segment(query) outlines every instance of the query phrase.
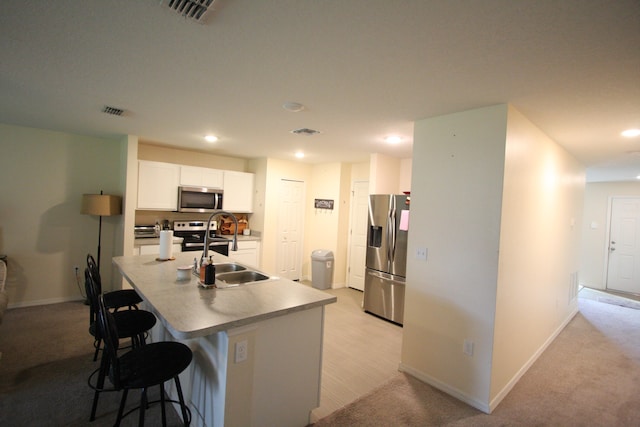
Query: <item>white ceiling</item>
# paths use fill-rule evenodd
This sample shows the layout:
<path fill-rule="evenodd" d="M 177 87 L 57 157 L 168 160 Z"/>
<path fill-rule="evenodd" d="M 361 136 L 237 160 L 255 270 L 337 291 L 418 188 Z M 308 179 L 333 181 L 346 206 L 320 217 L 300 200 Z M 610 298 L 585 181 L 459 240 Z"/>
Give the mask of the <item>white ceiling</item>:
<path fill-rule="evenodd" d="M 640 173 L 640 137 L 630 141 L 619 136 L 623 129 L 640 126 L 640 2 L 636 0 L 245 0 L 217 0 L 203 24 L 192 22 L 167 9 L 161 0 L 27 0 L 0 2 L 0 122 L 97 136 L 136 134 L 143 141 L 230 156 L 292 158 L 297 149 L 306 152 L 306 163 L 367 161 L 372 152 L 410 158 L 414 120 L 500 103 L 510 103 L 588 167 L 591 179 L 632 179 Z M 287 100 L 305 104 L 306 110 L 292 114 L 281 107 Z M 105 104 L 127 110 L 122 117 L 109 116 L 100 111 Z M 312 137 L 291 134 L 290 130 L 303 127 L 319 130 L 321 134 Z M 381 140 L 389 134 L 400 134 L 405 140 L 392 148 Z M 202 141 L 207 132 L 220 136 L 214 145 Z"/>

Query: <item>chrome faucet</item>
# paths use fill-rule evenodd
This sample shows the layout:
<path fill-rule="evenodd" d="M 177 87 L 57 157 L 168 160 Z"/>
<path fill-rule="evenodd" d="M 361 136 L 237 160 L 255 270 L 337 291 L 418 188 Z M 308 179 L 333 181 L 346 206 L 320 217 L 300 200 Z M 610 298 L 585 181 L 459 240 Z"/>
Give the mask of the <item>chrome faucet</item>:
<path fill-rule="evenodd" d="M 212 213 L 207 221 L 206 232 L 204 240 L 204 248 L 202 256 L 200 261 L 200 265 L 208 259 L 209 244 L 212 238 L 210 236 L 210 229 L 211 221 L 215 216 L 222 215 L 226 215 L 230 216 L 233 220 L 235 224 L 234 232 L 233 243 L 231 250 L 238 251 L 237 244 L 238 220 L 234 214 L 224 210 L 220 210 Z"/>

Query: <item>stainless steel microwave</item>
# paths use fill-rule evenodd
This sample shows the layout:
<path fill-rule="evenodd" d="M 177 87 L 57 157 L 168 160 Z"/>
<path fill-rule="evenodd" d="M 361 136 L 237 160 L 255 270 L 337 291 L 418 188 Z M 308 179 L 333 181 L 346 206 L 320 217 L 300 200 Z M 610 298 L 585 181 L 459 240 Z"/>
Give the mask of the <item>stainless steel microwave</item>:
<path fill-rule="evenodd" d="M 183 186 L 178 186 L 178 212 L 212 212 L 216 210 L 221 210 L 223 205 L 223 190 L 205 187 Z"/>

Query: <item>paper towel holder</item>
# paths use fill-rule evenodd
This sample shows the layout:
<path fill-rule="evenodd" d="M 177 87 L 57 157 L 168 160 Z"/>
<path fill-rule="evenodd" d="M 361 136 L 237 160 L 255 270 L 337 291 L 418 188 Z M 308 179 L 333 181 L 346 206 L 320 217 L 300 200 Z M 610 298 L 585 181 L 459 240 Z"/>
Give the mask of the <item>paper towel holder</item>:
<path fill-rule="evenodd" d="M 160 233 L 160 244 L 159 255 L 156 259 L 156 261 L 171 261 L 176 260 L 172 253 L 171 248 L 172 247 L 173 231 L 171 230 L 162 230 Z M 167 249 L 169 252 L 169 256 L 165 258 L 162 257 L 163 252 Z M 164 245 L 168 245 L 168 249 L 163 248 Z M 169 236 L 165 238 L 166 234 Z M 165 240 L 168 239 L 168 241 Z"/>

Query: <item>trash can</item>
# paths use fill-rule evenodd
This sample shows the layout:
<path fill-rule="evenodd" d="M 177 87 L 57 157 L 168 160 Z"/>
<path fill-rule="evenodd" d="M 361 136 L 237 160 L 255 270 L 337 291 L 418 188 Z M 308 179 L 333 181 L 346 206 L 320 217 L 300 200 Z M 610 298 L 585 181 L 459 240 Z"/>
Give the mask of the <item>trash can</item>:
<path fill-rule="evenodd" d="M 312 261 L 312 284 L 314 288 L 321 289 L 327 289 L 331 288 L 332 282 L 334 258 L 333 252 L 328 250 L 314 250 L 311 255 Z"/>

